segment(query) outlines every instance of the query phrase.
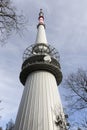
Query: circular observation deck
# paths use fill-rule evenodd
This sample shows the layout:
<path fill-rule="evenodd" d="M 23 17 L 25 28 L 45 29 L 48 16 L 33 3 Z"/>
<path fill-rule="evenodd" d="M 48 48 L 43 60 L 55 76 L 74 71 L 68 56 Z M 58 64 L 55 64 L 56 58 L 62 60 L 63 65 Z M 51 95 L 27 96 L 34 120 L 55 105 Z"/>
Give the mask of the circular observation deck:
<path fill-rule="evenodd" d="M 55 76 L 58 86 L 61 83 L 62 79 L 62 74 L 60 65 L 59 60 L 60 62 L 60 57 L 58 52 L 57 52 L 55 48 L 49 45 L 46 45 L 43 43 L 39 44 L 34 44 L 27 48 L 26 49 L 24 52 L 23 56 L 23 60 L 22 69 L 20 75 L 20 80 L 23 85 L 25 85 L 25 83 L 27 78 L 30 73 L 35 71 L 42 70 L 47 71 L 53 74 Z"/>

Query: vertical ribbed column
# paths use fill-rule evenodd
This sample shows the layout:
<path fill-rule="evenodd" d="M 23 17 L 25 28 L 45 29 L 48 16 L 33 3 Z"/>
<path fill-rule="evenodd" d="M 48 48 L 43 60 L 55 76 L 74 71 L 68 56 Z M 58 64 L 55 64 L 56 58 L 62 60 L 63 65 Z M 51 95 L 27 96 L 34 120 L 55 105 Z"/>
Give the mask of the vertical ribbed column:
<path fill-rule="evenodd" d="M 55 117 L 56 119 L 55 111 L 57 107 L 58 111 L 62 111 L 62 107 L 58 90 L 55 77 L 51 73 L 44 71 L 35 71 L 37 72 L 32 72 L 28 77 L 26 81 L 26 82 L 22 98 L 20 105 L 19 110 L 17 117 L 15 126 L 15 130 L 60 130 L 60 128 L 56 127 L 55 122 Z"/>
<path fill-rule="evenodd" d="M 38 44 L 43 43 L 47 45 L 47 42 L 45 30 L 43 25 L 39 25 L 37 32 L 36 41 L 34 42 Z"/>

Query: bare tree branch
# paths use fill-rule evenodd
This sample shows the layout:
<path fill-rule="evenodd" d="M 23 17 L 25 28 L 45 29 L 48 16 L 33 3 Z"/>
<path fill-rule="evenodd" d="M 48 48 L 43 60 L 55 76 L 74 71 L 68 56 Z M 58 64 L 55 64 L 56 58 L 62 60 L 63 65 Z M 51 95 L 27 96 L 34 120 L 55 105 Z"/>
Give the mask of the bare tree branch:
<path fill-rule="evenodd" d="M 4 42 L 7 38 L 8 39 L 9 36 L 11 35 L 12 31 L 15 31 L 19 33 L 23 28 L 25 24 L 25 20 L 23 15 L 18 15 L 15 8 L 12 6 L 11 0 L 0 0 L 0 42 Z"/>
<path fill-rule="evenodd" d="M 82 69 L 77 69 L 79 70 L 75 73 L 72 73 L 65 79 L 64 86 L 68 91 L 69 93 L 70 94 L 66 95 L 65 96 L 68 102 L 68 106 L 73 110 L 73 109 L 76 110 L 74 109 L 79 110 L 81 110 L 87 108 L 87 72 Z"/>
<path fill-rule="evenodd" d="M 76 114 L 76 116 L 78 116 L 79 122 L 77 119 L 77 123 L 75 120 L 70 121 L 71 123 L 71 129 L 73 130 L 73 127 L 75 124 L 78 129 L 79 130 L 87 130 L 87 109 L 86 111 L 87 107 L 87 71 L 84 70 L 80 68 L 81 69 L 78 69 L 76 73 L 72 73 L 68 75 L 66 79 L 64 81 L 63 85 L 65 89 L 66 92 L 67 90 L 67 94 L 64 95 L 65 101 L 67 102 L 65 107 L 68 109 L 66 110 L 70 118 L 71 117 L 72 119 L 72 115 L 76 113 L 74 112 L 78 113 L 77 112 L 79 113 L 80 111 L 80 116 L 78 115 Z"/>

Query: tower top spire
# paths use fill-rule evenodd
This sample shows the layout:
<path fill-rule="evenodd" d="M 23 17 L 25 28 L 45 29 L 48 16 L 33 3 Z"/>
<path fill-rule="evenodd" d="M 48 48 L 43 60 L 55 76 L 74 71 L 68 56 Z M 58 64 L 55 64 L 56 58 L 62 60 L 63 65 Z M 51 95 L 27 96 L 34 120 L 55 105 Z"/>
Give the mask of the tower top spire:
<path fill-rule="evenodd" d="M 44 14 L 42 10 L 43 9 L 40 9 L 39 16 L 38 18 L 39 22 L 37 26 L 37 34 L 35 43 L 37 44 L 41 44 L 42 43 L 47 45 L 47 40 L 45 30 L 44 18 Z"/>
<path fill-rule="evenodd" d="M 43 10 L 41 8 L 40 11 L 39 16 L 42 17 L 44 16 Z"/>
<path fill-rule="evenodd" d="M 42 24 L 44 25 L 44 14 L 42 9 L 40 9 L 39 18 L 38 16 L 39 24 L 37 25 Z"/>

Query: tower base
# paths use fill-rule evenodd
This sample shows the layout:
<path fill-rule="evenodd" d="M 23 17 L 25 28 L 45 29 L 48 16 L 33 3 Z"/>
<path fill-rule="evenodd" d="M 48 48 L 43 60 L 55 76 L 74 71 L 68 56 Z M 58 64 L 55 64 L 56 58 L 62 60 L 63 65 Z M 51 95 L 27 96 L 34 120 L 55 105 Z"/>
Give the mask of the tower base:
<path fill-rule="evenodd" d="M 54 75 L 49 72 L 43 71 L 34 71 L 36 72 L 32 72 L 28 77 L 26 81 L 24 90 L 22 98 L 19 109 L 16 121 L 14 130 L 61 130 L 59 126 L 56 126 L 55 122 L 56 120 L 56 116 L 63 113 L 62 107 L 58 90 L 57 85 L 57 83 Z"/>

